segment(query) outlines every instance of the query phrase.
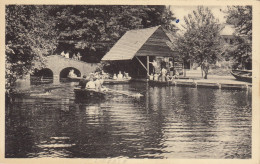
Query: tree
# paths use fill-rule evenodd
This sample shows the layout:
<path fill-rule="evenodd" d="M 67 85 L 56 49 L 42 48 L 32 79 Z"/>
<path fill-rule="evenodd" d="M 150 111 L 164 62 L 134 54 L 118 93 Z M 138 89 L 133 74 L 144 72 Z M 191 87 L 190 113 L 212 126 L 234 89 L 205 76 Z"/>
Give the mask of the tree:
<path fill-rule="evenodd" d="M 57 30 L 60 31 L 59 39 L 60 43 L 60 51 L 58 48 L 57 54 L 64 50 L 71 51 L 77 51 L 81 52 L 83 60 L 89 62 L 99 62 L 103 56 L 115 43 L 126 31 L 133 29 L 137 29 L 150 27 L 158 25 L 164 26 L 168 29 L 172 29 L 173 30 L 175 26 L 171 22 L 175 19 L 173 15 L 169 9 L 165 6 L 144 6 L 114 5 L 104 6 L 57 6 L 53 9 L 52 14 L 57 21 Z"/>
<path fill-rule="evenodd" d="M 169 9 L 164 6 L 134 6 L 128 5 L 120 6 L 110 5 L 106 6 L 66 5 L 57 5 L 53 6 L 45 5 L 7 5 L 6 11 L 6 84 L 12 86 L 16 79 L 30 73 L 36 68 L 44 67 L 44 57 L 63 50 L 67 47 L 66 51 L 81 51 L 83 61 L 95 62 L 99 62 L 102 57 L 127 30 L 149 27 L 158 25 L 162 25 L 169 29 L 174 29 L 174 25 L 170 23 L 175 19 Z"/>
<path fill-rule="evenodd" d="M 6 67 L 5 71 L 6 81 L 6 89 L 13 85 L 16 79 L 20 78 L 26 74 L 31 73 L 35 68 L 43 66 L 43 57 L 50 54 L 56 47 L 56 34 L 54 30 L 53 31 L 54 22 L 48 15 L 49 6 L 15 5 L 7 5 L 6 8 L 6 43 L 5 60 Z"/>
<path fill-rule="evenodd" d="M 229 53 L 231 58 L 233 58 L 236 62 L 234 66 L 234 68 L 246 68 L 251 69 L 250 66 L 252 63 L 252 6 L 228 6 L 228 10 L 224 12 L 228 13 L 227 18 L 227 23 L 233 25 L 235 28 L 234 39 L 235 37 L 235 42 L 230 48 L 227 53 Z"/>
<path fill-rule="evenodd" d="M 181 57 L 184 61 L 188 61 L 192 60 L 200 65 L 202 69 L 202 77 L 203 75 L 203 70 L 205 74 L 204 78 L 207 79 L 207 76 L 209 68 L 209 64 L 214 64 L 216 61 L 221 51 L 220 36 L 220 32 L 222 28 L 217 19 L 213 15 L 210 9 L 200 6 L 199 6 L 196 11 L 193 11 L 193 14 L 189 14 L 188 17 L 184 17 L 185 23 L 184 27 L 186 31 L 183 35 L 178 37 L 176 44 L 176 50 L 180 53 Z"/>

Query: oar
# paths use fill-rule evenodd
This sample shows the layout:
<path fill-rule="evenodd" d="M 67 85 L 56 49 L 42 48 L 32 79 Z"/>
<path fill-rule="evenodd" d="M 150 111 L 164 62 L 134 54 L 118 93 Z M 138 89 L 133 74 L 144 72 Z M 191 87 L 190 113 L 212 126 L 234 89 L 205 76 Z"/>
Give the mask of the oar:
<path fill-rule="evenodd" d="M 119 91 L 107 88 L 106 88 L 108 91 L 121 94 L 124 95 L 132 97 L 139 97 L 143 96 L 143 95 L 139 93 L 135 94 L 131 94 L 126 92 L 127 91 Z"/>

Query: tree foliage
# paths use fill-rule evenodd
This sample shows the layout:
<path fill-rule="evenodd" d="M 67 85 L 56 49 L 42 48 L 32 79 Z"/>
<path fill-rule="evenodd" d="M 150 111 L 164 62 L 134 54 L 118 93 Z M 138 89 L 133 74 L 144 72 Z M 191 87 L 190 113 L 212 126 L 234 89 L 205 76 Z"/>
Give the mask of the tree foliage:
<path fill-rule="evenodd" d="M 6 65 L 6 84 L 9 85 L 15 81 L 15 79 L 19 78 L 26 74 L 31 72 L 35 68 L 43 66 L 40 64 L 36 65 L 36 63 L 40 63 L 43 61 L 43 57 L 50 54 L 56 47 L 56 35 L 54 30 L 53 32 L 54 23 L 53 19 L 48 17 L 48 6 L 34 6 L 14 5 L 10 5 L 6 7 L 6 49 L 5 53 Z"/>
<path fill-rule="evenodd" d="M 200 6 L 199 6 L 196 11 L 184 18 L 185 23 L 184 27 L 186 31 L 184 34 L 179 36 L 177 40 L 176 47 L 177 51 L 179 51 L 181 58 L 185 61 L 192 61 L 198 63 L 202 68 L 205 73 L 205 78 L 207 78 L 208 66 L 210 64 L 214 64 L 218 56 L 221 51 L 220 36 L 220 32 L 222 28 L 217 19 L 213 15 L 210 9 Z"/>
<path fill-rule="evenodd" d="M 99 62 L 102 57 L 114 44 L 126 31 L 133 29 L 137 29 L 150 27 L 158 25 L 162 25 L 168 29 L 174 29 L 174 26 L 171 22 L 175 19 L 173 15 L 169 9 L 164 6 L 129 6 L 125 5 L 121 6 L 117 5 L 117 6 L 110 5 L 108 6 L 57 6 L 52 10 L 53 15 L 57 21 L 57 30 L 60 31 L 59 39 L 61 48 L 57 52 L 62 51 L 67 48 L 65 51 L 73 52 L 78 51 L 83 55 L 82 59 L 85 61 L 94 62 Z"/>
<path fill-rule="evenodd" d="M 44 56 L 65 51 L 75 53 L 80 52 L 82 56 L 82 60 L 92 62 L 99 62 L 101 58 L 127 30 L 143 28 L 159 25 L 161 25 L 168 29 L 174 29 L 175 27 L 171 22 L 175 19 L 169 9 L 164 6 L 124 6 L 108 5 L 106 6 L 66 5 L 9 5 L 6 8 L 6 74 L 7 84 L 13 83 L 16 79 L 21 77 L 26 74 L 30 73 L 36 68 L 42 67 L 44 63 Z M 43 63 L 38 65 L 35 63 Z"/>
<path fill-rule="evenodd" d="M 234 68 L 245 68 L 252 69 L 247 65 L 251 65 L 252 61 L 252 6 L 229 6 L 227 11 L 225 12 L 229 15 L 227 15 L 227 23 L 233 25 L 235 28 L 234 39 L 235 37 L 235 42 L 232 46 L 228 51 L 228 52 L 230 56 L 235 62 Z"/>

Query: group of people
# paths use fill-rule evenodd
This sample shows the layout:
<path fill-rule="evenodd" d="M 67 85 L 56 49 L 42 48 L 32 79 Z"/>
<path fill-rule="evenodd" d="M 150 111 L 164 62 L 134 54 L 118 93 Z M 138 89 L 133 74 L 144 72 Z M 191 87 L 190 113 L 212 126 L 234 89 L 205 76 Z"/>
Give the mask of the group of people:
<path fill-rule="evenodd" d="M 115 74 L 113 76 L 113 80 L 118 80 L 127 79 L 131 79 L 131 78 L 128 73 L 124 72 L 123 75 L 120 70 L 118 74 L 119 75 Z"/>
<path fill-rule="evenodd" d="M 98 91 L 103 91 L 107 89 L 103 87 L 104 80 L 109 78 L 109 75 L 106 73 L 102 71 L 100 72 L 92 73 L 91 72 L 89 76 L 84 75 L 83 77 L 84 78 L 79 81 L 79 85 L 81 89 L 92 89 Z M 123 75 L 121 71 L 119 71 L 118 75 L 114 73 L 113 80 L 131 79 L 131 77 L 127 74 L 129 73 L 124 72 Z"/>
<path fill-rule="evenodd" d="M 79 85 L 81 89 L 89 89 L 97 91 L 103 91 L 107 89 L 103 87 L 104 79 L 106 75 L 107 74 L 104 74 L 97 72 L 95 73 L 91 73 L 88 77 L 85 75 L 82 77 L 84 78 L 79 81 Z"/>
<path fill-rule="evenodd" d="M 91 76 L 87 79 L 86 75 L 85 75 L 82 77 L 84 78 L 79 81 L 79 85 L 81 89 L 89 89 L 99 91 L 103 91 L 103 87 L 102 86 L 104 81 L 102 77 L 99 77 Z"/>
<path fill-rule="evenodd" d="M 82 57 L 79 52 L 77 54 L 73 54 L 72 57 L 72 59 L 77 60 L 81 60 Z M 68 51 L 66 54 L 64 51 L 61 53 L 61 57 L 62 56 L 66 58 L 70 58 Z"/>
<path fill-rule="evenodd" d="M 174 79 L 176 79 L 178 75 L 179 75 L 177 71 L 176 71 L 175 75 L 171 76 L 169 72 L 166 70 L 168 69 L 162 68 L 161 72 L 158 74 L 157 73 L 151 74 L 149 75 L 149 79 L 155 81 L 160 81 L 164 82 L 171 81 Z"/>
<path fill-rule="evenodd" d="M 173 69 L 173 65 L 172 61 L 169 61 L 165 58 L 162 62 L 161 61 L 159 65 L 156 60 L 153 60 L 153 62 L 148 62 L 152 64 L 153 68 L 153 73 L 149 75 L 149 79 L 151 80 L 158 81 L 169 81 L 176 78 L 179 74 L 178 71 L 173 72 L 175 71 Z M 166 69 L 167 65 L 168 62 L 168 64 L 169 70 Z"/>

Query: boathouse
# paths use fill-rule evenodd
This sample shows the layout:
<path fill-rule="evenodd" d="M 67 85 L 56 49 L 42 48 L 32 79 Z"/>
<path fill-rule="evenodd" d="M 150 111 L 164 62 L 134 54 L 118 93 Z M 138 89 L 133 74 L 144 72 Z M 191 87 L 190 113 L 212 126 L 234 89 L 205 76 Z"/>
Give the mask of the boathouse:
<path fill-rule="evenodd" d="M 118 69 L 124 69 L 123 71 L 129 72 L 130 76 L 135 77 L 147 77 L 153 70 L 151 62 L 154 60 L 158 61 L 160 64 L 164 62 L 167 63 L 172 62 L 173 64 L 175 60 L 174 60 L 177 53 L 172 50 L 173 38 L 162 26 L 156 26 L 154 27 L 127 31 L 117 42 L 110 50 L 102 59 L 102 61 L 119 61 L 120 65 Z"/>

